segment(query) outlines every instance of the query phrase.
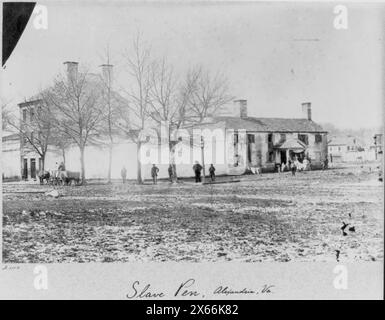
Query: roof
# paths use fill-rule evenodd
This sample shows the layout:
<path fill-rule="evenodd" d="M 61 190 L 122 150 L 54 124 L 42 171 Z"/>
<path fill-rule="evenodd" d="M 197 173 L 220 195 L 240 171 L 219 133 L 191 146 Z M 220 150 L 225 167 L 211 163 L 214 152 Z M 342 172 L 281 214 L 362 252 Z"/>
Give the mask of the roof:
<path fill-rule="evenodd" d="M 24 102 L 19 103 L 18 105 L 20 108 L 23 107 L 33 105 L 35 105 L 41 102 L 41 99 L 35 98 L 37 97 L 33 97 L 29 100 Z"/>
<path fill-rule="evenodd" d="M 305 144 L 297 139 L 289 139 L 280 144 L 275 145 L 274 147 L 278 149 L 283 149 L 300 150 L 304 150 L 308 147 Z"/>
<path fill-rule="evenodd" d="M 215 117 L 210 124 L 218 123 L 222 122 L 225 127 L 229 129 L 239 130 L 243 129 L 247 131 L 272 132 L 303 132 L 326 133 L 326 131 L 319 125 L 312 120 L 304 119 L 297 119 L 275 118 L 261 118 L 249 117 L 245 118 L 235 117 L 222 116 L 220 117 Z M 206 123 L 207 126 L 210 123 Z"/>

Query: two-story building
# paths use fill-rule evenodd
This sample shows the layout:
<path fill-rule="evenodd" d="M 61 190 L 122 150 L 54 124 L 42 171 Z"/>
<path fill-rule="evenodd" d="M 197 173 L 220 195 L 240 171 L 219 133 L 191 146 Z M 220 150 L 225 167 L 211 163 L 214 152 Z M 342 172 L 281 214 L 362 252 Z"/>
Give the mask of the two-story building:
<path fill-rule="evenodd" d="M 321 168 L 323 162 L 328 155 L 327 142 L 327 132 L 311 119 L 311 103 L 302 103 L 303 118 L 294 119 L 249 117 L 247 113 L 247 100 L 237 100 L 233 103 L 233 116 L 220 116 L 207 118 L 204 122 L 188 128 L 182 129 L 184 135 L 174 134 L 174 140 L 178 142 L 175 148 L 175 162 L 177 166 L 178 176 L 193 176 L 191 167 L 195 161 L 203 162 L 207 166 L 213 163 L 217 174 L 239 175 L 244 173 L 251 168 L 258 168 L 266 172 L 276 170 L 277 166 L 296 159 L 301 162 L 306 158 L 310 160 L 312 168 Z M 158 152 L 153 152 L 154 157 L 148 163 L 144 172 L 149 172 L 151 163 L 162 163 L 157 156 Z M 167 176 L 167 164 L 160 164 L 160 175 Z M 204 154 L 202 158 L 202 149 Z"/>

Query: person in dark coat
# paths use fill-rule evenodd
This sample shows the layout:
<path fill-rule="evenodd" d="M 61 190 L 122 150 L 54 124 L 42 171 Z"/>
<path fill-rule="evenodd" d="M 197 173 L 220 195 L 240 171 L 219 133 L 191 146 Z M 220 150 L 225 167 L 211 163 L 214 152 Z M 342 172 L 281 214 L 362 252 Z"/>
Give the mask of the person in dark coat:
<path fill-rule="evenodd" d="M 323 163 L 323 170 L 324 170 L 328 168 L 328 160 L 327 156 L 326 156 Z"/>
<path fill-rule="evenodd" d="M 173 180 L 173 168 L 171 164 L 170 164 L 168 168 L 168 173 L 170 182 L 174 181 Z"/>
<path fill-rule="evenodd" d="M 127 171 L 124 165 L 121 170 L 121 175 L 123 183 L 124 185 L 126 182 Z"/>
<path fill-rule="evenodd" d="M 295 176 L 297 169 L 297 167 L 294 161 L 293 163 L 292 161 L 291 166 L 291 171 L 293 176 Z"/>
<path fill-rule="evenodd" d="M 195 164 L 193 167 L 193 168 L 195 175 L 195 181 L 196 183 L 201 182 L 201 171 L 203 168 L 199 163 L 197 160 Z"/>
<path fill-rule="evenodd" d="M 216 170 L 214 166 L 213 165 L 212 163 L 209 168 L 209 170 L 211 181 L 215 181 L 215 170 Z"/>
<path fill-rule="evenodd" d="M 154 184 L 157 184 L 157 178 L 159 170 L 159 169 L 154 163 L 153 166 L 151 169 L 151 174 L 153 181 Z"/>

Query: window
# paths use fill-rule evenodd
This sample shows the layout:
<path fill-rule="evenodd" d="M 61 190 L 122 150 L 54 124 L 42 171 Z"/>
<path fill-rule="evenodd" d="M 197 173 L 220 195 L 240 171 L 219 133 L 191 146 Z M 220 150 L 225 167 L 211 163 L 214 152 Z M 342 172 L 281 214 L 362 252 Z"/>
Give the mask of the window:
<path fill-rule="evenodd" d="M 234 136 L 234 146 L 236 143 L 237 145 L 239 141 L 239 137 L 238 133 L 235 133 Z"/>
<path fill-rule="evenodd" d="M 348 146 L 347 145 L 347 150 L 350 151 L 350 147 Z"/>
<path fill-rule="evenodd" d="M 338 151 L 341 151 L 341 147 L 338 147 Z"/>
<path fill-rule="evenodd" d="M 255 136 L 252 134 L 248 134 L 248 143 L 255 143 Z"/>
<path fill-rule="evenodd" d="M 320 134 L 316 134 L 315 137 L 315 143 L 321 143 L 322 141 L 322 135 Z"/>
<path fill-rule="evenodd" d="M 239 156 L 240 155 L 236 154 L 234 156 L 234 167 L 237 167 L 239 164 L 240 158 L 239 160 Z"/>
<path fill-rule="evenodd" d="M 35 112 L 34 108 L 32 107 L 30 110 L 30 119 L 32 120 L 34 118 Z"/>
<path fill-rule="evenodd" d="M 273 134 L 271 133 L 269 134 L 268 135 L 268 141 L 269 143 L 273 142 Z"/>
<path fill-rule="evenodd" d="M 280 135 L 280 142 L 285 142 L 286 140 L 286 134 L 282 133 Z"/>
<path fill-rule="evenodd" d="M 26 122 L 27 120 L 27 110 L 25 109 L 23 109 L 23 121 Z"/>
<path fill-rule="evenodd" d="M 31 141 L 35 140 L 34 139 L 34 132 L 32 130 L 31 135 Z"/>
<path fill-rule="evenodd" d="M 304 143 L 304 144 L 308 145 L 308 135 L 306 134 L 298 134 L 298 139 Z"/>
<path fill-rule="evenodd" d="M 274 152 L 272 151 L 271 150 L 268 154 L 268 162 L 273 162 L 275 160 L 274 157 Z"/>

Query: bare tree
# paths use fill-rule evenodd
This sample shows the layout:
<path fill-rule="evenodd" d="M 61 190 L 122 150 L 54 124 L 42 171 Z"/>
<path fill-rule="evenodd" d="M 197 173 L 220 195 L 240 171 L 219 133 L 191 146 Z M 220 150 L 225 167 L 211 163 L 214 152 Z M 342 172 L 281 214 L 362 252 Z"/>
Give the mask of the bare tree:
<path fill-rule="evenodd" d="M 165 57 L 161 61 L 152 63 L 150 82 L 151 80 L 148 114 L 155 124 L 155 129 L 158 133 L 158 138 L 161 137 L 159 130 L 162 126 L 167 126 L 166 130 L 168 134 L 167 140 L 169 151 L 169 163 L 172 168 L 172 179 L 176 181 L 177 177 L 176 173 L 175 156 L 174 158 L 176 141 L 172 140 L 172 131 L 180 127 L 183 123 L 183 113 L 181 109 L 184 106 L 181 99 L 179 99 L 179 89 L 177 85 L 177 80 L 174 75 L 173 68 L 167 64 Z M 165 141 L 161 141 L 163 144 Z"/>
<path fill-rule="evenodd" d="M 140 152 L 142 145 L 145 141 L 140 133 L 145 129 L 145 125 L 148 118 L 148 113 L 151 85 L 151 65 L 150 48 L 142 43 L 139 35 L 133 40 L 133 51 L 124 53 L 124 59 L 126 63 L 129 77 L 129 86 L 127 90 L 124 90 L 128 98 L 127 111 L 122 114 L 122 118 L 119 122 L 120 128 L 126 132 L 128 137 L 137 147 L 137 183 L 142 184 L 143 182 L 142 176 Z"/>
<path fill-rule="evenodd" d="M 3 101 L 1 101 L 2 115 L 2 130 L 4 130 L 8 129 L 10 120 L 11 120 L 11 113 L 7 102 Z"/>
<path fill-rule="evenodd" d="M 58 132 L 78 146 L 80 153 L 81 175 L 82 183 L 85 183 L 85 165 L 84 156 L 85 148 L 92 138 L 97 136 L 104 116 L 104 109 L 101 100 L 101 87 L 100 78 L 86 72 L 76 72 L 72 74 L 68 74 L 67 79 L 60 75 L 55 79 L 53 87 L 49 90 L 45 91 L 44 98 L 51 106 L 50 111 L 52 115 L 52 121 L 55 128 Z"/>
<path fill-rule="evenodd" d="M 45 170 L 45 160 L 48 148 L 48 147 L 52 142 L 53 134 L 52 136 L 53 127 L 48 105 L 44 99 L 38 99 L 36 104 L 27 105 L 25 108 L 26 113 L 25 114 L 30 116 L 25 118 L 11 117 L 8 118 L 8 126 L 18 131 L 21 137 L 21 141 L 23 148 L 35 150 L 40 156 L 42 165 L 41 170 Z"/>
<path fill-rule="evenodd" d="M 186 84 L 186 88 L 188 88 L 187 102 L 188 106 L 185 116 L 186 120 L 192 123 L 201 123 L 207 116 L 215 116 L 220 111 L 223 106 L 232 101 L 235 98 L 229 94 L 229 87 L 227 79 L 224 75 L 219 73 L 212 75 L 209 71 L 205 70 L 201 67 L 194 67 L 187 75 Z"/>
<path fill-rule="evenodd" d="M 202 123 L 208 116 L 216 114 L 224 105 L 233 100 L 233 96 L 230 95 L 226 78 L 218 73 L 214 78 L 208 71 L 204 71 L 202 67 L 190 69 L 187 73 L 184 81 L 179 81 L 176 77 L 172 68 L 164 58 L 159 62 L 152 63 L 151 82 L 149 109 L 149 115 L 156 125 L 167 125 L 169 154 L 169 162 L 173 170 L 173 180 L 176 180 L 175 149 L 180 140 L 176 139 L 171 139 L 173 132 L 185 126 Z"/>

